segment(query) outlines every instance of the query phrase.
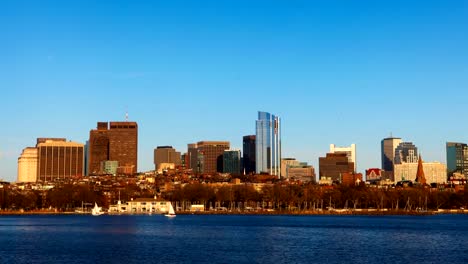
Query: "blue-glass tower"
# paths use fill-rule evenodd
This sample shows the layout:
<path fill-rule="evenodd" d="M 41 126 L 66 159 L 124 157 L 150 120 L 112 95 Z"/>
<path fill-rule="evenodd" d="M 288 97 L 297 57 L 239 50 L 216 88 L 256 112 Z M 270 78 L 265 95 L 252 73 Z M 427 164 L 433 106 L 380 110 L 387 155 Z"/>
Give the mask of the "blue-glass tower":
<path fill-rule="evenodd" d="M 281 165 L 281 125 L 280 118 L 269 113 L 260 111 L 258 114 L 258 119 L 256 122 L 256 173 L 268 173 L 280 177 Z"/>

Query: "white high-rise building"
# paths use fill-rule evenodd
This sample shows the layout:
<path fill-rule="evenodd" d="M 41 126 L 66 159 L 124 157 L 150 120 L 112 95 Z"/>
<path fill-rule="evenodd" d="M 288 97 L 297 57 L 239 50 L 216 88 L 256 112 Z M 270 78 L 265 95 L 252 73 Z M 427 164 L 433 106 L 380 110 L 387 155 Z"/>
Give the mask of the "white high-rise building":
<path fill-rule="evenodd" d="M 357 170 L 356 155 L 356 144 L 351 144 L 351 146 L 347 147 L 338 147 L 334 144 L 330 144 L 330 153 L 343 153 L 347 155 L 348 159 L 349 162 L 353 162 L 354 164 L 354 172 L 358 171 Z"/>
<path fill-rule="evenodd" d="M 423 162 L 423 168 L 425 176 L 427 183 L 447 183 L 447 168 L 446 164 L 441 163 L 437 162 Z M 418 168 L 418 163 L 404 163 L 400 164 L 394 164 L 394 181 L 396 182 L 400 181 L 405 180 L 415 181 Z"/>
<path fill-rule="evenodd" d="M 17 181 L 20 182 L 36 182 L 37 178 L 38 155 L 38 149 L 34 147 L 28 147 L 24 149 L 21 155 L 18 159 L 18 168 Z"/>

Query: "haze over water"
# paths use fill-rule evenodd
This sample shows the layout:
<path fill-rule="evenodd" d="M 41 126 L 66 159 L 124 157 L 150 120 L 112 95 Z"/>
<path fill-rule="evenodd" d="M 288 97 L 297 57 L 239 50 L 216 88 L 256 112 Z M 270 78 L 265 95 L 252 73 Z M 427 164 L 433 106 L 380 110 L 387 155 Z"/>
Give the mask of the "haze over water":
<path fill-rule="evenodd" d="M 468 263 L 468 215 L 411 216 L 212 216 L 180 215 L 171 220 L 159 215 L 147 216 L 61 216 L 1 216 L 0 221 L 0 263 L 153 263 L 344 263 Z"/>

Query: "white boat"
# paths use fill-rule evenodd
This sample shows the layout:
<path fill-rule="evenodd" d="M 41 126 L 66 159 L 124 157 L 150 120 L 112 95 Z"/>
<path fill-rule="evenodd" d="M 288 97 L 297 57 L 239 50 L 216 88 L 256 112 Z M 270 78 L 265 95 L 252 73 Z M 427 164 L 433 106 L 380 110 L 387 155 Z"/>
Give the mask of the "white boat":
<path fill-rule="evenodd" d="M 175 217 L 176 215 L 173 207 L 171 203 L 169 201 L 168 204 L 169 202 L 169 207 L 168 214 L 165 214 L 166 217 Z"/>
<path fill-rule="evenodd" d="M 102 207 L 98 207 L 97 203 L 95 203 L 95 207 L 92 210 L 92 215 L 94 216 L 98 216 L 104 214 L 103 210 L 102 212 Z"/>

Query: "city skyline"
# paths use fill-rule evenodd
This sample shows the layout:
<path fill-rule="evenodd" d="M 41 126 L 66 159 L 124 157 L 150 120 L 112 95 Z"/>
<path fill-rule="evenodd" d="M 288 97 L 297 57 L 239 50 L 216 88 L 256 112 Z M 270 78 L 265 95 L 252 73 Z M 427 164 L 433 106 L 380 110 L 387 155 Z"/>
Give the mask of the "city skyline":
<path fill-rule="evenodd" d="M 0 43 L 0 84 L 3 88 L 2 123 L 6 124 L 0 132 L 0 177 L 11 182 L 16 178 L 17 160 L 24 148 L 33 145 L 36 137 L 62 137 L 85 144 L 90 129 L 100 120 L 123 120 L 127 110 L 131 119 L 139 123 L 138 170 L 145 171 L 154 168 L 152 150 L 158 145 L 170 145 L 179 150 L 185 150 L 187 143 L 203 140 L 229 140 L 233 148 L 242 148 L 242 136 L 255 134 L 255 115 L 258 110 L 273 112 L 282 118 L 282 157 L 295 157 L 318 168 L 318 157 L 325 155 L 331 142 L 343 147 L 355 143 L 358 149 L 358 173 L 372 167 L 380 167 L 380 141 L 392 133 L 416 145 L 424 160 L 446 162 L 445 142 L 468 142 L 467 125 L 459 120 L 468 96 L 467 38 L 468 10 L 463 3 L 455 1 L 427 1 L 423 3 L 394 2 L 390 3 L 357 3 L 342 1 L 282 3 L 239 1 L 232 3 L 207 2 L 201 3 L 139 3 L 122 7 L 98 3 L 43 2 L 7 3 L 1 11 L 0 21 L 4 28 L 6 42 Z"/>

